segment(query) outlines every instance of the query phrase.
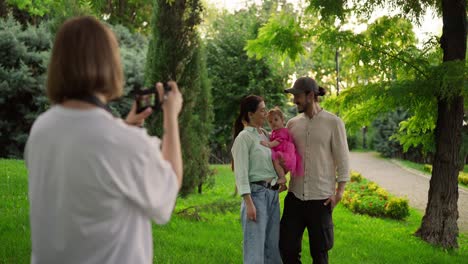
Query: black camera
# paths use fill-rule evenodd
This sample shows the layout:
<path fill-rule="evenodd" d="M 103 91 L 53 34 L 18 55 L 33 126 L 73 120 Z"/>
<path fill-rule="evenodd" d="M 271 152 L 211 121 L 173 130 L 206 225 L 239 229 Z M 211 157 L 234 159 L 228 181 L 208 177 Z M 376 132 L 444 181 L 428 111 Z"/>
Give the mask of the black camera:
<path fill-rule="evenodd" d="M 141 113 L 142 112 L 149 107 L 156 111 L 160 111 L 164 100 L 164 97 L 159 99 L 159 94 L 156 89 L 157 88 L 141 88 L 143 89 L 138 89 L 134 91 L 135 93 L 135 97 L 136 103 L 137 113 Z M 164 96 L 171 90 L 171 88 L 167 82 L 165 82 L 164 84 L 163 82 L 164 92 Z"/>

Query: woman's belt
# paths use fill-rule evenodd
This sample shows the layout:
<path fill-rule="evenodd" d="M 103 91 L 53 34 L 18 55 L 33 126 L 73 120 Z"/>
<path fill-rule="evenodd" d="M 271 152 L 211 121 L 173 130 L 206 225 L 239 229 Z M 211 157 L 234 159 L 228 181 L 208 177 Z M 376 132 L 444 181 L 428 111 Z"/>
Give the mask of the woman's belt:
<path fill-rule="evenodd" d="M 249 182 L 252 184 L 260 185 L 268 189 L 274 190 L 278 190 L 279 189 L 279 185 L 277 184 L 273 185 L 272 186 L 270 182 L 262 181 L 258 181 L 254 182 Z"/>

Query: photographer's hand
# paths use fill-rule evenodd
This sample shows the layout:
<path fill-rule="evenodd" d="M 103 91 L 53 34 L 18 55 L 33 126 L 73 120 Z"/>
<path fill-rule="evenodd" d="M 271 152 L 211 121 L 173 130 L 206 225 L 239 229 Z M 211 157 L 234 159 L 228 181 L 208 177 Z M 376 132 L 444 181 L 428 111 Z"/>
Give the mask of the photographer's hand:
<path fill-rule="evenodd" d="M 125 121 L 128 125 L 130 125 L 142 127 L 144 123 L 144 120 L 152 113 L 152 109 L 150 107 L 146 109 L 142 112 L 138 114 L 136 112 L 136 103 L 134 102 L 131 109 L 126 118 Z"/>
<path fill-rule="evenodd" d="M 162 108 L 165 114 L 169 114 L 178 117 L 179 114 L 182 108 L 183 103 L 183 99 L 181 94 L 175 81 L 169 81 L 168 84 L 171 88 L 171 91 L 170 91 L 166 93 L 168 94 L 164 95 L 163 88 L 164 90 L 162 83 L 157 83 L 156 88 L 160 95 L 160 98 L 163 98 L 163 101 Z"/>

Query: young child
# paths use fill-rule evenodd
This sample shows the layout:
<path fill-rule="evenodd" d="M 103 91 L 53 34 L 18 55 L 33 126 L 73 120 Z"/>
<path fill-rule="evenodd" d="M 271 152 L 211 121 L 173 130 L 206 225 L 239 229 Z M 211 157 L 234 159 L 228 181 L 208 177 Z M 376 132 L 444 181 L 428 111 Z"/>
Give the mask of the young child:
<path fill-rule="evenodd" d="M 289 171 L 292 175 L 299 176 L 303 175 L 302 160 L 296 149 L 292 138 L 287 128 L 284 127 L 285 122 L 283 113 L 277 106 L 275 108 L 269 111 L 267 116 L 269 125 L 272 130 L 270 137 L 270 142 L 262 141 L 261 144 L 272 149 L 272 158 L 275 169 L 279 177 L 277 183 L 283 186 L 286 182 L 285 174 Z M 282 166 L 280 161 L 282 158 L 284 167 Z"/>

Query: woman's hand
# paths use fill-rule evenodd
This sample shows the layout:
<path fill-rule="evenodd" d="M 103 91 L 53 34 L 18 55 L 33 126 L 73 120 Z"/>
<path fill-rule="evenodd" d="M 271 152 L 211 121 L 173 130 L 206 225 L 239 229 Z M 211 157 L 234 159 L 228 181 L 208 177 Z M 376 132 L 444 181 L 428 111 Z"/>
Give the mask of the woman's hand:
<path fill-rule="evenodd" d="M 170 86 L 171 90 L 165 94 L 164 95 L 164 91 L 163 84 L 159 82 L 156 85 L 157 92 L 160 94 L 159 98 L 163 98 L 163 101 L 162 108 L 165 115 L 173 115 L 177 117 L 179 114 L 182 108 L 183 103 L 183 99 L 181 94 L 178 88 L 177 83 L 173 81 L 169 81 L 168 84 Z"/>
<path fill-rule="evenodd" d="M 248 221 L 256 221 L 256 209 L 250 194 L 245 194 L 243 196 L 246 208 L 246 216 Z"/>
<path fill-rule="evenodd" d="M 142 112 L 137 114 L 136 111 L 136 103 L 135 101 L 132 105 L 131 109 L 126 118 L 125 121 L 128 125 L 139 126 L 137 127 L 142 127 L 144 123 L 144 121 L 152 112 L 152 111 L 151 107 L 149 107 Z"/>
<path fill-rule="evenodd" d="M 248 220 L 256 222 L 256 209 L 254 204 L 252 202 L 251 204 L 247 204 L 247 218 Z"/>

